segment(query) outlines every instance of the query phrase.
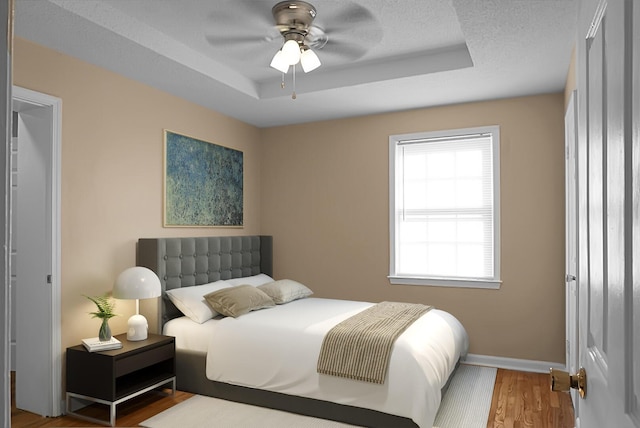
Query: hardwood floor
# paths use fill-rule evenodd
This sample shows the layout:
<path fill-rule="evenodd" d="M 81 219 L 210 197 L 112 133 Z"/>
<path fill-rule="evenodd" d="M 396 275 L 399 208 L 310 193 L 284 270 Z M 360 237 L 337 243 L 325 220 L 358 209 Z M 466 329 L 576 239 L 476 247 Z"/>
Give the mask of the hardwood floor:
<path fill-rule="evenodd" d="M 550 390 L 550 379 L 548 374 L 533 373 L 499 369 L 497 373 L 487 428 L 573 428 L 575 421 L 570 393 L 555 392 Z"/>
<path fill-rule="evenodd" d="M 168 389 L 169 394 L 151 392 L 132 399 L 117 406 L 116 421 L 116 427 L 136 427 L 143 421 L 193 396 L 191 393 L 176 391 L 175 396 L 171 396 Z M 104 427 L 105 425 L 96 424 L 71 416 L 65 416 L 54 418 L 47 418 L 17 409 L 15 405 L 15 373 L 11 372 L 11 390 L 12 394 L 11 405 L 11 428 L 82 427 Z M 103 420 L 109 420 L 108 407 L 100 405 L 89 407 L 86 415 Z"/>
<path fill-rule="evenodd" d="M 549 386 L 549 375 L 498 369 L 487 428 L 574 428 L 573 408 L 569 394 L 552 392 Z M 117 426 L 137 427 L 141 422 L 191 397 L 193 394 L 177 391 L 174 397 L 157 394 L 146 394 L 119 405 L 117 409 Z M 103 425 L 94 424 L 69 416 L 54 418 L 45 418 L 15 408 L 14 395 L 14 377 L 12 372 L 12 427 L 29 428 L 70 427 L 98 427 Z M 102 419 L 107 419 L 107 412 L 103 409 L 95 409 L 102 414 L 96 416 Z"/>

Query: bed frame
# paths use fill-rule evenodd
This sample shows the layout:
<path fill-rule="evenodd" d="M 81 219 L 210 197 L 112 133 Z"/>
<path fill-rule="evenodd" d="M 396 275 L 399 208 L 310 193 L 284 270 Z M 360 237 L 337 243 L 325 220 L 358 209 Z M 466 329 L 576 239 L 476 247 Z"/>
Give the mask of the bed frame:
<path fill-rule="evenodd" d="M 162 332 L 163 323 L 183 315 L 166 296 L 166 290 L 203 284 L 219 280 L 255 275 L 261 273 L 273 276 L 273 249 L 272 236 L 249 236 L 139 239 L 137 250 L 137 265 L 147 267 L 154 271 L 160 279 L 163 297 L 159 299 L 157 332 Z M 206 378 L 206 354 L 177 350 L 176 359 L 177 389 L 184 391 L 321 418 L 334 420 L 339 422 L 370 427 L 380 427 L 417 428 L 416 424 L 410 419 L 371 410 L 329 402 L 211 381 Z"/>

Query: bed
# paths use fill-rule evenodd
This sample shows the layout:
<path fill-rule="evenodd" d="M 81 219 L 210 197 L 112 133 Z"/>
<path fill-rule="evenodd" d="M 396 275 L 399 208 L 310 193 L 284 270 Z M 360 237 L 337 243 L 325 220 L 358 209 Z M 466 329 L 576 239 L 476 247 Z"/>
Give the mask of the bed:
<path fill-rule="evenodd" d="M 234 318 L 215 314 L 210 319 L 193 317 L 179 301 L 180 310 L 171 300 L 178 293 L 193 291 L 214 284 L 229 283 L 234 287 L 249 283 L 253 287 L 273 281 L 272 262 L 272 236 L 244 236 L 240 237 L 210 237 L 142 239 L 138 241 L 137 264 L 151 269 L 158 274 L 163 290 L 158 309 L 158 331 L 176 337 L 176 354 L 177 389 L 366 427 L 431 427 L 441 399 L 441 395 L 459 360 L 467 352 L 468 338 L 464 329 L 452 315 L 437 309 L 428 310 L 401 334 L 394 345 L 384 383 L 377 384 L 321 374 L 316 371 L 318 352 L 325 334 L 336 324 L 374 305 L 373 303 L 316 298 L 308 295 L 261 310 L 256 310 Z"/>

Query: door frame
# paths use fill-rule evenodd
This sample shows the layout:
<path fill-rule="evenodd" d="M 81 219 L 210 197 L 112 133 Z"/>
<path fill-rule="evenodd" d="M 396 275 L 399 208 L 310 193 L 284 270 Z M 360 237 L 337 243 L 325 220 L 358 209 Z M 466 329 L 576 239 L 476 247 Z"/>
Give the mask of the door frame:
<path fill-rule="evenodd" d="M 51 225 L 51 276 L 50 293 L 42 293 L 43 298 L 47 298 L 52 309 L 48 333 L 50 338 L 48 347 L 42 351 L 49 354 L 49 375 L 46 381 L 49 399 L 46 407 L 49 413 L 43 416 L 59 416 L 62 412 L 63 404 L 61 371 L 62 365 L 61 336 L 61 198 L 61 152 L 62 130 L 62 101 L 58 98 L 17 86 L 12 87 L 12 105 L 17 104 L 49 109 L 51 113 L 51 170 L 50 185 L 48 190 L 51 194 L 51 211 L 50 215 Z M 17 336 L 16 340 L 18 348 L 21 339 Z M 11 210 L 13 204 L 12 201 L 8 204 Z M 19 310 L 20 305 L 18 301 L 16 310 Z"/>
<path fill-rule="evenodd" d="M 0 273 L 2 277 L 2 288 L 0 294 L 0 304 L 4 315 L 0 315 L 0 337 L 4 337 L 4 340 L 0 340 L 0 353 L 2 357 L 3 376 L 0 381 L 0 396 L 2 400 L 0 415 L 0 426 L 10 426 L 11 410 L 10 371 L 10 350 L 9 339 L 11 330 L 10 295 L 11 278 L 10 267 L 11 246 L 10 237 L 11 224 L 10 217 L 11 171 L 9 163 L 10 155 L 11 132 L 12 70 L 14 6 L 13 0 L 9 0 L 0 7 L 0 45 L 5 46 L 0 62 L 0 97 L 3 101 L 0 105 L 0 128 L 3 134 L 3 143 L 0 149 L 2 160 L 0 164 L 0 186 L 4 189 L 0 204 L 0 217 L 4 226 L 0 228 L 0 240 L 2 244 L 0 248 Z"/>

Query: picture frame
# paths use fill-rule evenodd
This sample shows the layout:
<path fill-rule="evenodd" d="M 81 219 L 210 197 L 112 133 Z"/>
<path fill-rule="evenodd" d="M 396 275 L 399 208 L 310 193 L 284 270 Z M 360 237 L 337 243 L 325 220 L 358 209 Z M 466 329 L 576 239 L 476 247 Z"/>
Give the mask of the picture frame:
<path fill-rule="evenodd" d="M 164 206 L 163 227 L 243 227 L 243 151 L 219 145 L 164 129 Z"/>

